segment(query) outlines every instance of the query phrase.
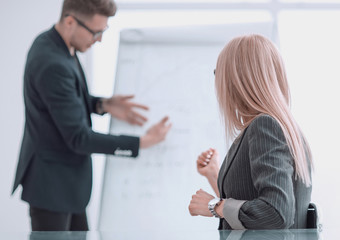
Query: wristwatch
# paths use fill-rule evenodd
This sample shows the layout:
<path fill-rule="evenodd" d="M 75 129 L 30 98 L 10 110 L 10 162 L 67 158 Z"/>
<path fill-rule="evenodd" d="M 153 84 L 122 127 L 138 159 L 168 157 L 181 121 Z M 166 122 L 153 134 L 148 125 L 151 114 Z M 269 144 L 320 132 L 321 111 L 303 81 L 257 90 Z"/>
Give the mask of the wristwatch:
<path fill-rule="evenodd" d="M 217 218 L 223 218 L 220 215 L 219 216 L 215 210 L 215 208 L 217 205 L 218 207 L 222 200 L 221 198 L 213 198 L 215 199 L 210 200 L 208 204 L 208 207 L 210 211 L 213 215 L 214 216 Z"/>
<path fill-rule="evenodd" d="M 102 115 L 106 113 L 103 109 L 103 99 L 101 98 L 100 97 L 97 101 L 96 106 L 96 110 L 97 114 Z"/>

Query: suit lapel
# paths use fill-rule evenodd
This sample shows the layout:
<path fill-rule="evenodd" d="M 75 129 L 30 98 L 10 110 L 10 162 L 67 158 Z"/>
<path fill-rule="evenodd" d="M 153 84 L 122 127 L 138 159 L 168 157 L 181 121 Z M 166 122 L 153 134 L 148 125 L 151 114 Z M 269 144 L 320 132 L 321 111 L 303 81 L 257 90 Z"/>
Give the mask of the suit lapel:
<path fill-rule="evenodd" d="M 226 174 L 229 169 L 235 158 L 236 154 L 238 151 L 244 136 L 245 132 L 245 130 L 234 142 L 233 146 L 232 147 L 228 153 L 226 166 L 225 167 L 224 171 Z"/>
<path fill-rule="evenodd" d="M 236 138 L 229 150 L 225 159 L 222 164 L 220 173 L 218 178 L 219 180 L 218 184 L 221 197 L 225 198 L 223 190 L 223 184 L 225 177 L 227 174 L 232 164 L 239 149 L 243 139 L 246 132 L 247 128 L 238 136 L 240 137 Z"/>
<path fill-rule="evenodd" d="M 87 86 L 86 81 L 85 75 L 83 71 L 77 55 L 71 56 L 70 52 L 62 37 L 61 36 L 55 28 L 55 26 L 53 26 L 48 33 L 51 38 L 51 40 L 61 48 L 64 52 L 67 57 L 71 59 L 72 58 L 74 65 L 74 70 L 78 81 L 77 84 L 79 85 L 80 91 L 79 91 L 83 98 L 83 99 L 87 113 L 87 117 L 89 125 L 90 126 L 92 125 L 90 116 L 91 112 L 89 94 Z"/>
<path fill-rule="evenodd" d="M 76 67 L 76 71 L 75 71 L 77 76 L 78 82 L 79 83 L 82 94 L 85 104 L 87 112 L 88 120 L 90 126 L 92 125 L 90 115 L 91 114 L 88 96 L 89 94 L 87 85 L 85 75 L 82 68 L 79 60 L 76 54 L 74 56 Z"/>

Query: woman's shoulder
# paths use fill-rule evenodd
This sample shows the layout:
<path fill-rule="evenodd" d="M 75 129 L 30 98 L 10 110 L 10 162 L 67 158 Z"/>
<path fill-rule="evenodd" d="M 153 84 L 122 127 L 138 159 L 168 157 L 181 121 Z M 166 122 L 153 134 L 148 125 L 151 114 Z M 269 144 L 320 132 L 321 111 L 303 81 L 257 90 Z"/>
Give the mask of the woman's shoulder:
<path fill-rule="evenodd" d="M 267 114 L 261 114 L 256 117 L 253 120 L 249 125 L 248 128 L 248 132 L 253 133 L 258 133 L 265 132 L 267 133 L 272 132 L 276 134 L 274 135 L 283 134 L 279 121 L 272 116 Z"/>
<path fill-rule="evenodd" d="M 279 122 L 273 116 L 266 114 L 260 114 L 252 120 L 252 121 L 249 125 L 249 127 L 264 126 L 279 126 Z"/>

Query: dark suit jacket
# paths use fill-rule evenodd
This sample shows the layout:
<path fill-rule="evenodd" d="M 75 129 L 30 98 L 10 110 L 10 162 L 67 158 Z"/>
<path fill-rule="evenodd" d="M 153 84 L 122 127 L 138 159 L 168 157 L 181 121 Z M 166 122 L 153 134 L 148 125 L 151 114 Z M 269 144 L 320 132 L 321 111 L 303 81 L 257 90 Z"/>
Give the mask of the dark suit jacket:
<path fill-rule="evenodd" d="M 76 57 L 70 55 L 68 48 L 60 35 L 54 27 L 48 31 L 43 33 L 36 38 L 28 53 L 24 77 L 25 125 L 22 143 L 13 190 L 17 188 L 20 183 L 23 187 L 22 198 L 32 206 L 54 211 L 75 213 L 84 211 L 90 198 L 92 183 L 92 172 L 91 153 L 115 154 L 115 151 L 129 154 L 133 157 L 138 156 L 139 146 L 139 138 L 128 136 L 114 136 L 92 132 L 90 114 L 96 112 L 96 104 L 99 98 L 91 96 L 87 89 L 85 77 Z"/>
<path fill-rule="evenodd" d="M 267 115 L 261 115 L 253 120 L 246 130 L 237 138 L 231 147 L 221 167 L 218 179 L 218 184 L 221 198 L 227 198 L 223 210 L 226 219 L 221 219 L 219 229 L 229 229 L 233 228 L 235 217 L 247 229 L 306 228 L 307 212 L 308 205 L 311 199 L 311 187 L 306 187 L 300 180 L 295 178 L 295 172 L 294 161 L 287 145 L 282 129 L 277 121 L 273 118 Z M 232 213 L 234 209 L 236 212 Z"/>

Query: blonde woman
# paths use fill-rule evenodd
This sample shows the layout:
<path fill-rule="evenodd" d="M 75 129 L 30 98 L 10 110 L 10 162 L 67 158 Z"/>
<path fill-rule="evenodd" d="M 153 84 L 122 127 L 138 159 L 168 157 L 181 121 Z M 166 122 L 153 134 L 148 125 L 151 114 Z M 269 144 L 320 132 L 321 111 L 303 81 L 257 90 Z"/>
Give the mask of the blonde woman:
<path fill-rule="evenodd" d="M 221 52 L 218 58 L 215 75 L 215 80 L 217 96 L 225 124 L 227 138 L 236 137 L 220 169 L 217 150 L 211 148 L 201 154 L 197 160 L 197 168 L 200 174 L 206 177 L 217 195 L 217 198 L 202 190 L 197 191 L 193 196 L 189 206 L 189 211 L 192 216 L 200 215 L 210 217 L 214 216 L 220 218 L 219 229 L 271 229 L 306 228 L 307 210 L 311 197 L 311 171 L 312 165 L 310 149 L 307 142 L 294 119 L 290 110 L 290 94 L 283 62 L 278 51 L 271 41 L 260 35 L 249 35 L 232 39 Z"/>

